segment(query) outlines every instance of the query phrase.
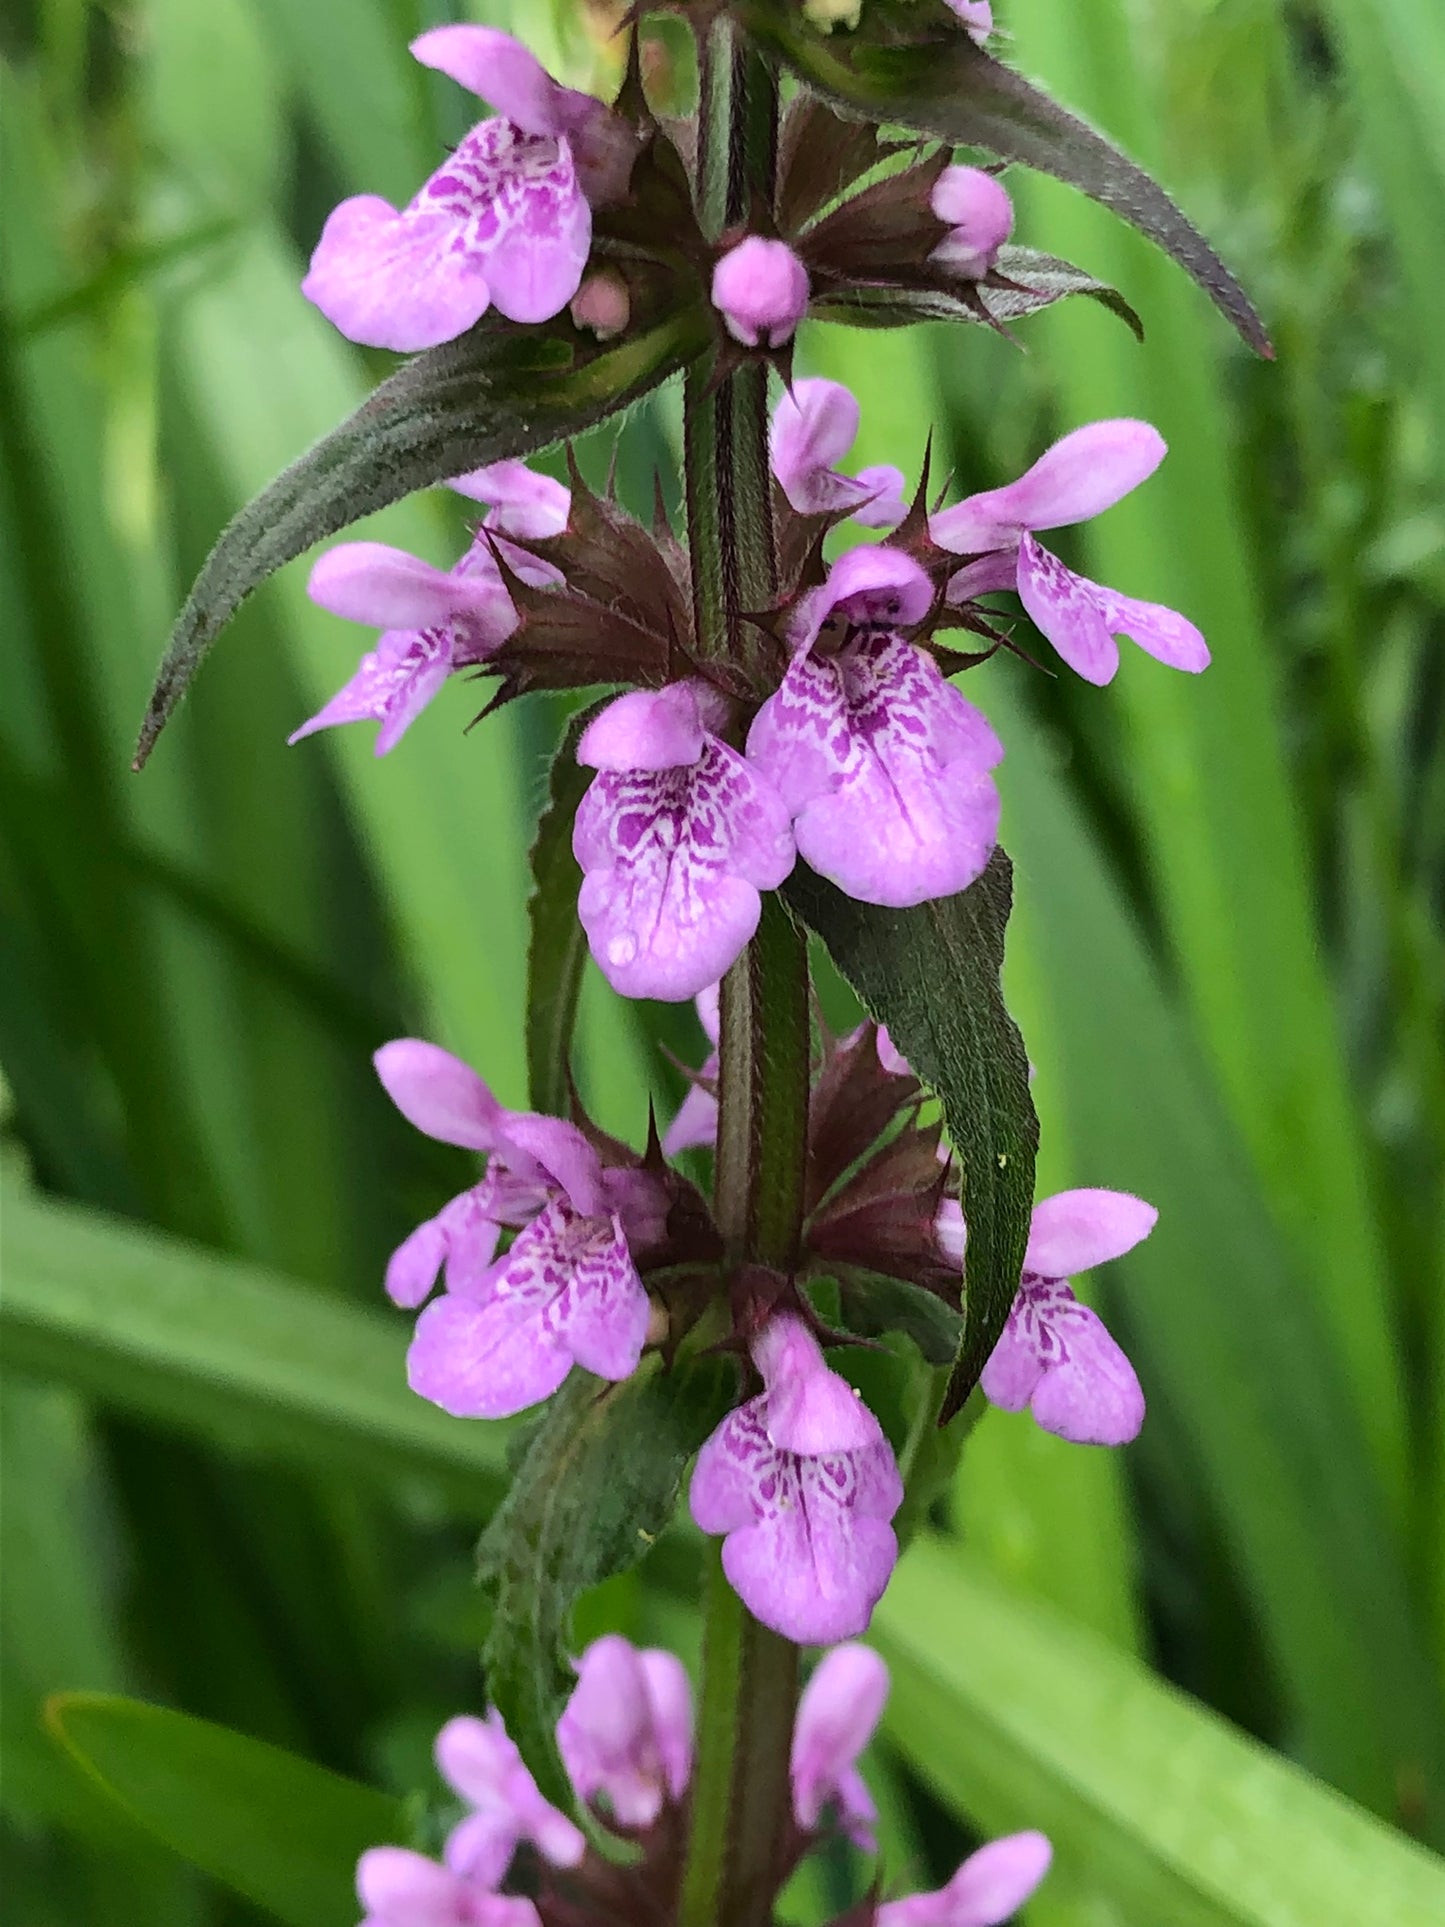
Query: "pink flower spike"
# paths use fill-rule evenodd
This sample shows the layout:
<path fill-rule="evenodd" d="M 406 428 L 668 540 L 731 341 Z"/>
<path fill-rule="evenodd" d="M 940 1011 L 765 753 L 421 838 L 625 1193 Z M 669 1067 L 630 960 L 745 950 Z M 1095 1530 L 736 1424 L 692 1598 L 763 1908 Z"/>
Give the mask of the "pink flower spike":
<path fill-rule="evenodd" d="M 358 1895 L 367 1912 L 361 1927 L 539 1927 L 539 1917 L 530 1900 L 494 1894 L 417 1853 L 397 1847 L 378 1847 L 365 1852 L 358 1863 L 356 1881 Z"/>
<path fill-rule="evenodd" d="M 978 168 L 954 165 L 943 170 L 930 194 L 930 208 L 949 231 L 928 256 L 932 264 L 968 279 L 978 279 L 991 271 L 998 253 L 1013 231 L 1014 213 L 1010 197 L 996 177 Z"/>
<path fill-rule="evenodd" d="M 435 1759 L 442 1777 L 474 1810 L 450 1835 L 445 1851 L 450 1870 L 488 1887 L 501 1883 L 519 1840 L 530 1840 L 542 1855 L 558 1867 L 573 1867 L 584 1857 L 586 1841 L 577 1827 L 543 1798 L 495 1710 L 484 1720 L 467 1715 L 453 1719 L 442 1728 L 435 1742 Z"/>
<path fill-rule="evenodd" d="M 1060 1193 L 1038 1203 L 1033 1211 L 1024 1265 L 1025 1272 L 1052 1279 L 1068 1279 L 1124 1255 L 1148 1237 L 1159 1217 L 1156 1208 L 1133 1195 L 1110 1190 L 1085 1188 Z"/>
<path fill-rule="evenodd" d="M 612 986 L 623 995 L 681 1001 L 719 979 L 751 937 L 760 917 L 760 891 L 777 887 L 792 868 L 796 853 L 784 805 L 762 775 L 710 731 L 710 696 L 700 684 L 682 683 L 656 694 L 635 691 L 617 700 L 590 725 L 579 745 L 579 761 L 602 766 L 577 812 L 572 846 L 585 875 L 577 906 L 595 959 Z"/>
<path fill-rule="evenodd" d="M 783 396 L 773 414 L 770 433 L 770 467 L 793 508 L 802 514 L 846 513 L 866 527 L 893 527 L 906 513 L 903 472 L 890 466 L 871 467 L 850 478 L 837 468 L 856 440 L 860 415 L 858 401 L 844 385 L 817 377 L 796 380 Z"/>
<path fill-rule="evenodd" d="M 727 1417 L 701 1449 L 693 1475 L 689 1500 L 693 1519 L 703 1532 L 724 1535 L 722 1562 L 726 1576 L 755 1618 L 798 1644 L 826 1644 L 863 1633 L 897 1560 L 897 1540 L 888 1522 L 902 1503 L 903 1485 L 887 1441 L 856 1451 L 811 1458 L 777 1448 L 767 1434 L 767 1395 L 746 1402 Z"/>
<path fill-rule="evenodd" d="M 578 1663 L 579 1681 L 559 1722 L 556 1740 L 578 1797 L 591 1804 L 604 1794 L 618 1824 L 642 1830 L 653 1825 L 667 1799 L 677 1800 L 686 1787 L 691 1765 L 691 1697 L 685 1671 L 673 1655 L 661 1651 L 639 1652 L 620 1635 L 606 1635 L 591 1644 Z"/>
<path fill-rule="evenodd" d="M 882 1904 L 877 1911 L 877 1927 L 1001 1927 L 1024 1905 L 1045 1877 L 1052 1859 L 1052 1846 L 1045 1835 L 1029 1830 L 990 1842 L 965 1861 L 944 1890 Z"/>
<path fill-rule="evenodd" d="M 446 486 L 467 497 L 489 505 L 482 527 L 524 541 L 536 541 L 563 533 L 570 514 L 570 490 L 556 479 L 536 473 L 521 461 L 510 458 L 450 479 Z M 491 555 L 484 542 L 476 547 Z"/>
<path fill-rule="evenodd" d="M 980 46 L 993 31 L 993 21 L 991 0 L 944 0 L 946 4 L 959 19 L 971 39 Z"/>
<path fill-rule="evenodd" d="M 890 1680 L 885 1662 L 867 1646 L 850 1643 L 833 1648 L 819 1663 L 799 1701 L 792 1742 L 791 1773 L 794 1813 L 799 1826 L 809 1833 L 817 1829 L 828 1805 L 836 1805 L 847 1836 L 864 1851 L 877 1851 L 873 1829 L 877 1811 L 856 1764 L 874 1733 L 887 1698 Z"/>
<path fill-rule="evenodd" d="M 791 339 L 806 312 L 810 292 L 807 271 L 793 250 L 781 241 L 750 234 L 721 257 L 714 268 L 711 297 L 733 339 L 745 347 L 779 348 Z"/>
<path fill-rule="evenodd" d="M 456 1417 L 493 1418 L 511 1416 L 551 1396 L 575 1363 L 612 1382 L 627 1378 L 638 1364 L 647 1336 L 650 1306 L 617 1214 L 584 1216 L 558 1196 L 525 1228 L 474 1294 L 446 1293 L 421 1312 L 407 1356 L 408 1382 L 414 1391 Z"/>
<path fill-rule="evenodd" d="M 776 1314 L 752 1341 L 750 1352 L 767 1388 L 766 1426 L 769 1438 L 779 1449 L 809 1457 L 860 1450 L 878 1445 L 883 1437 L 880 1426 L 856 1389 L 826 1365 L 821 1348 L 802 1320 L 790 1312 Z"/>

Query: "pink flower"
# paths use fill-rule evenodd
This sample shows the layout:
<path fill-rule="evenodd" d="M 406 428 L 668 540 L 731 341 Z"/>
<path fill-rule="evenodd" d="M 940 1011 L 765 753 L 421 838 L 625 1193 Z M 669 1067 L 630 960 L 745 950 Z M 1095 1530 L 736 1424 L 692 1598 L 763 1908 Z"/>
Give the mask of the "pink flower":
<path fill-rule="evenodd" d="M 714 269 L 710 296 L 732 338 L 743 346 L 779 348 L 791 339 L 806 312 L 809 298 L 809 279 L 803 263 L 784 242 L 750 234 L 720 258 Z"/>
<path fill-rule="evenodd" d="M 410 1387 L 457 1417 L 503 1417 L 542 1401 L 560 1386 L 575 1362 L 609 1380 L 625 1379 L 637 1365 L 646 1337 L 650 1304 L 631 1257 L 623 1215 L 650 1232 L 657 1207 L 645 1173 L 605 1168 L 579 1129 L 562 1120 L 503 1110 L 475 1072 L 445 1051 L 415 1039 L 384 1045 L 374 1060 L 384 1086 L 408 1120 L 432 1137 L 488 1154 L 484 1179 L 411 1234 L 389 1263 L 386 1288 L 396 1303 L 421 1305 L 445 1262 L 448 1290 L 421 1313 L 407 1357 Z M 502 1225 L 522 1226 L 505 1256 L 493 1258 Z"/>
<path fill-rule="evenodd" d="M 1075 1443 L 1111 1445 L 1124 1444 L 1138 1435 L 1145 1414 L 1144 1396 L 1132 1366 L 1094 1311 L 1077 1300 L 1064 1279 L 1123 1255 L 1146 1237 L 1157 1220 L 1156 1209 L 1134 1196 L 1105 1190 L 1081 1189 L 1056 1195 L 1035 1206 L 1021 1283 L 1005 1329 L 982 1373 L 982 1389 L 992 1403 L 1010 1412 L 1029 1408 L 1041 1427 Z"/>
<path fill-rule="evenodd" d="M 972 39 L 980 45 L 988 38 L 993 29 L 991 0 L 944 0 L 946 4 L 959 19 Z"/>
<path fill-rule="evenodd" d="M 812 867 L 859 901 L 902 907 L 957 893 L 981 874 L 996 840 L 1000 802 L 989 772 L 1002 757 L 1002 747 L 987 721 L 942 675 L 933 659 L 897 631 L 924 616 L 933 598 L 920 565 L 899 551 L 878 547 L 851 550 L 834 565 L 823 588 L 802 599 L 797 612 L 793 660 L 778 691 L 763 704 L 748 734 L 747 759 L 780 795 L 790 814 L 798 851 Z"/>
<path fill-rule="evenodd" d="M 931 252 L 929 262 L 963 277 L 977 280 L 992 270 L 998 252 L 1013 231 L 1014 212 L 1008 193 L 994 176 L 977 168 L 953 165 L 941 172 L 930 197 L 931 210 L 950 230 Z"/>
<path fill-rule="evenodd" d="M 382 628 L 384 632 L 339 693 L 289 737 L 292 744 L 320 729 L 354 721 L 378 720 L 377 755 L 388 753 L 452 674 L 486 661 L 516 628 L 517 616 L 492 550 L 494 539 L 519 577 L 540 587 L 561 581 L 558 571 L 505 540 L 508 535 L 528 540 L 559 533 L 566 525 L 571 497 L 562 485 L 509 460 L 455 479 L 448 486 L 492 505 L 472 546 L 451 570 L 443 570 L 390 545 L 367 541 L 340 544 L 319 557 L 307 586 L 312 600 L 335 614 Z"/>
<path fill-rule="evenodd" d="M 857 400 L 844 385 L 817 377 L 797 379 L 784 393 L 773 413 L 770 436 L 771 468 L 792 507 L 802 514 L 846 513 L 865 527 L 892 527 L 902 520 L 906 512 L 903 471 L 885 464 L 863 469 L 855 477 L 842 474 L 837 465 L 845 458 L 857 435 L 861 411 Z"/>
<path fill-rule="evenodd" d="M 713 1146 L 716 1138 L 718 1109 L 716 1096 L 696 1083 L 689 1090 L 662 1139 L 662 1150 L 669 1158 L 688 1148 Z M 699 1020 L 712 1048 L 701 1068 L 700 1077 L 715 1081 L 719 1074 L 718 1040 L 719 1036 L 719 985 L 713 984 L 700 991 L 694 1000 Z"/>
<path fill-rule="evenodd" d="M 360 1927 L 541 1927 L 537 1911 L 529 1900 L 496 1894 L 416 1852 L 388 1845 L 366 1851 L 357 1862 L 356 1891 L 367 1914 Z"/>
<path fill-rule="evenodd" d="M 1074 671 L 1095 684 L 1108 684 L 1118 669 L 1117 635 L 1126 635 L 1158 660 L 1194 674 L 1208 666 L 1209 652 L 1201 633 L 1176 611 L 1122 595 L 1071 571 L 1035 542 L 1034 533 L 1084 521 L 1112 506 L 1153 473 L 1167 452 L 1163 438 L 1146 422 L 1122 419 L 1091 424 L 1064 436 L 1012 485 L 972 496 L 931 518 L 932 536 L 943 548 L 980 558 L 958 572 L 948 585 L 948 599 L 956 603 L 996 590 L 1015 587 L 1031 620 Z"/>
<path fill-rule="evenodd" d="M 572 1868 L 583 1858 L 586 1842 L 578 1827 L 543 1798 L 498 1714 L 494 1711 L 485 1719 L 460 1715 L 442 1728 L 435 1742 L 435 1757 L 440 1774 L 472 1810 L 449 1834 L 444 1853 L 448 1869 L 486 1888 L 495 1888 L 505 1876 L 519 1841 L 528 1840 L 553 1865 Z"/>
<path fill-rule="evenodd" d="M 1018 1833 L 989 1843 L 964 1862 L 944 1890 L 881 1904 L 877 1912 L 877 1927 L 1000 1927 L 1027 1901 L 1047 1873 L 1053 1852 L 1046 1835 L 1032 1831 Z"/>
<path fill-rule="evenodd" d="M 752 1349 L 766 1390 L 729 1414 L 700 1451 L 690 1489 L 691 1516 L 704 1532 L 725 1535 L 722 1557 L 726 1577 L 757 1619 L 796 1643 L 824 1643 L 863 1632 L 897 1559 L 897 1541 L 888 1523 L 902 1502 L 903 1489 L 891 1450 L 871 1413 L 848 1385 L 829 1370 L 815 1341 L 796 1317 L 785 1313 L 773 1319 Z"/>
<path fill-rule="evenodd" d="M 579 1680 L 557 1727 L 557 1740 L 567 1771 L 579 1798 L 591 1803 L 604 1794 L 617 1823 L 627 1828 L 644 1829 L 652 1825 L 666 1802 L 680 1802 L 691 1773 L 692 1725 L 691 1693 L 685 1670 L 673 1654 L 657 1649 L 639 1651 L 619 1635 L 604 1635 L 589 1646 L 578 1664 Z"/>
<path fill-rule="evenodd" d="M 316 249 L 302 290 L 350 340 L 409 352 L 446 342 L 469 329 L 491 305 L 512 322 L 537 323 L 561 312 L 577 292 L 591 244 L 591 199 L 615 190 L 620 166 L 625 172 L 627 131 L 601 102 L 555 83 L 523 45 L 494 28 L 456 26 L 435 28 L 412 42 L 412 55 L 492 102 L 500 112 L 473 128 L 401 213 L 373 194 L 352 197 L 332 211 Z"/>
<path fill-rule="evenodd" d="M 615 700 L 589 726 L 578 743 L 577 760 L 600 771 L 581 802 L 572 844 L 584 874 L 578 908 L 593 954 L 612 987 L 625 996 L 681 1001 L 717 981 L 745 947 L 760 920 L 760 890 L 778 887 L 794 865 L 795 849 L 785 808 L 766 777 L 713 733 L 720 716 L 714 691 L 701 682 L 687 680 L 658 692 L 633 691 Z"/>
<path fill-rule="evenodd" d="M 887 1698 L 889 1681 L 886 1665 L 871 1649 L 855 1642 L 834 1647 L 819 1663 L 801 1697 L 795 1722 L 790 1763 L 794 1812 L 798 1825 L 806 1832 L 816 1831 L 829 1807 L 835 1808 L 850 1841 L 868 1852 L 877 1851 L 874 1830 L 877 1809 L 857 1768 L 857 1761 L 873 1735 Z"/>

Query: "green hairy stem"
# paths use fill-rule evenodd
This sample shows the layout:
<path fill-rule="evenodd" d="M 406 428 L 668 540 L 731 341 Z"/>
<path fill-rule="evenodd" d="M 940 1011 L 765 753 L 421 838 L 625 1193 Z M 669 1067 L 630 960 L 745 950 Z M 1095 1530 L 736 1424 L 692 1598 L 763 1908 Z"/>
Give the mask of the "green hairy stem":
<path fill-rule="evenodd" d="M 684 1927 L 764 1927 L 769 1920 L 789 1808 L 789 1748 L 797 1695 L 798 1649 L 755 1621 L 730 1588 L 714 1553 L 705 1605 L 704 1665 L 693 1798 L 693 1826 L 681 1905 Z M 791 1270 L 800 1237 L 809 1073 L 808 969 L 805 938 L 777 897 L 767 897 L 757 935 L 722 983 L 717 1167 L 714 1207 L 731 1262 Z M 686 490 L 699 636 L 706 655 L 738 659 L 752 646 L 747 616 L 767 605 L 776 588 L 767 447 L 767 370 L 754 364 L 712 386 L 710 370 L 688 372 L 685 407 Z M 714 234 L 745 215 L 754 193 L 771 193 L 777 138 L 777 82 L 730 21 L 717 22 L 702 51 L 699 199 L 705 223 Z"/>

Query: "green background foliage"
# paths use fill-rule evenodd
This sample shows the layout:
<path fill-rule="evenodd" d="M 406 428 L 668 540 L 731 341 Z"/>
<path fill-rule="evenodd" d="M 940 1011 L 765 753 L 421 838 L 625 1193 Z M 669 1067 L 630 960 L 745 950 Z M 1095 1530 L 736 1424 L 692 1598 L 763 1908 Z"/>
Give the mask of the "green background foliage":
<path fill-rule="evenodd" d="M 1151 1395 L 1144 1436 L 1121 1455 L 1071 1449 L 1006 1414 L 984 1416 L 877 1624 L 899 1685 L 874 1761 L 888 1881 L 937 1877 L 977 1832 L 1042 1823 L 1060 1848 L 1033 1927 L 1419 1925 L 1445 1918 L 1443 1837 L 1445 1614 L 1445 952 L 1438 913 L 1445 856 L 1445 350 L 1434 272 L 1445 221 L 1445 15 L 1425 0 L 1012 0 L 1005 54 L 1153 169 L 1241 275 L 1277 339 L 1277 364 L 1251 362 L 1194 286 L 1121 224 L 1055 183 L 1012 175 L 1020 235 L 1117 285 L 1147 325 L 1143 347 L 1107 312 L 1077 301 L 1021 327 L 1027 354 L 978 330 L 810 331 L 802 362 L 855 384 L 865 404 L 858 460 L 918 464 L 926 435 L 970 488 L 1007 480 L 1055 433 L 1109 412 L 1157 420 L 1173 452 L 1152 484 L 1061 548 L 1119 589 L 1179 605 L 1208 632 L 1216 663 L 1197 683 L 1130 652 L 1107 694 L 996 659 L 968 683 L 1005 737 L 1004 839 L 1016 865 L 1006 980 L 1037 1073 L 1042 1185 L 1135 1188 L 1162 1207 L 1157 1233 L 1097 1287 Z M 467 124 L 459 93 L 406 60 L 405 39 L 446 11 L 423 0 L 27 0 L 0 23 L 0 1061 L 4 1077 L 3 1813 L 9 1909 L 28 1927 L 208 1927 L 350 1916 L 347 1896 L 311 1898 L 372 1824 L 428 1846 L 446 1816 L 427 1751 L 443 1718 L 481 1705 L 486 1610 L 471 1549 L 504 1490 L 508 1430 L 448 1421 L 403 1390 L 404 1318 L 383 1308 L 378 1282 L 390 1246 L 468 1179 L 469 1161 L 406 1130 L 375 1086 L 366 1057 L 390 1035 L 424 1033 L 470 1057 L 509 1103 L 526 1096 L 526 861 L 560 709 L 533 697 L 466 736 L 469 691 L 454 686 L 385 762 L 356 729 L 287 749 L 283 738 L 353 667 L 362 635 L 309 605 L 298 563 L 249 602 L 140 779 L 126 765 L 168 621 L 222 522 L 384 375 L 389 360 L 343 343 L 295 292 L 303 257 L 333 201 L 361 188 L 403 200 Z M 703 1043 L 688 1013 L 620 1005 L 587 967 L 576 1074 L 602 1125 L 639 1142 Z M 581 1604 L 575 1627 L 696 1646 L 696 1546 L 681 1532 Z M 677 396 L 668 392 L 626 419 L 619 477 L 640 511 L 676 462 Z M 571 5 L 528 0 L 512 22 L 584 84 L 608 58 Z M 430 493 L 384 512 L 365 531 L 448 561 L 462 542 L 461 508 Z M 787 1907 L 804 1924 L 855 1894 L 860 1871 L 840 1860 L 794 1885 Z M 319 1823 L 288 1858 L 271 1816 L 314 1796 Z M 608 434 L 579 451 L 594 482 L 607 472 Z M 306 1770 L 196 1720 L 302 1755 Z"/>

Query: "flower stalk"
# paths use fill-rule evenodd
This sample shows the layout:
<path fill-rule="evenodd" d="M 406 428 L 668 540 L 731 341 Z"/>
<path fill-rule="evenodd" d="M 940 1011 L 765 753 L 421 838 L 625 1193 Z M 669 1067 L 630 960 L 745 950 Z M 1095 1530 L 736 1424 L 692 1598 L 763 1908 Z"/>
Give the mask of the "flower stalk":
<path fill-rule="evenodd" d="M 715 1554 L 710 1562 L 692 1831 L 680 1915 L 685 1927 L 758 1927 L 770 1920 L 789 1807 L 789 1748 L 798 1688 L 798 1648 L 759 1623 L 737 1598 Z M 801 1235 L 809 1078 L 809 1018 L 806 940 L 776 896 L 768 898 L 754 939 L 723 979 L 720 996 L 719 1116 L 714 1211 L 728 1261 L 792 1272 Z M 690 371 L 685 396 L 685 480 L 697 632 L 704 655 L 742 663 L 752 644 L 747 615 L 769 606 L 777 587 L 768 454 L 767 365 L 756 360 L 717 380 L 715 368 Z M 754 195 L 771 195 L 777 148 L 778 99 L 776 79 L 732 22 L 720 18 L 701 49 L 699 203 L 704 226 L 715 236 L 746 214 Z"/>

